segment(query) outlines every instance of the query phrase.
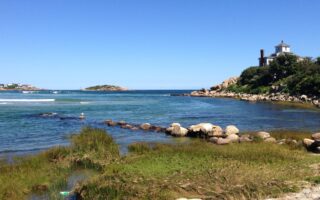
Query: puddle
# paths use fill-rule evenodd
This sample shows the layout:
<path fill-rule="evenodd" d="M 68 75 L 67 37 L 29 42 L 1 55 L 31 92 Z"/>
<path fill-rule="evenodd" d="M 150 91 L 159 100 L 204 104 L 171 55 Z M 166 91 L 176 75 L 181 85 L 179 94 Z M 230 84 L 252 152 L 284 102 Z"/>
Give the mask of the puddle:
<path fill-rule="evenodd" d="M 31 194 L 28 200 L 48 200 L 52 199 L 67 200 L 76 200 L 76 196 L 75 195 L 71 193 L 68 196 L 68 192 L 72 191 L 76 184 L 84 181 L 95 175 L 96 173 L 95 171 L 87 169 L 80 169 L 82 170 L 77 170 L 71 173 L 71 174 L 68 178 L 66 183 L 60 188 L 54 189 L 53 191 L 49 191 L 45 193 L 39 194 L 35 193 Z"/>

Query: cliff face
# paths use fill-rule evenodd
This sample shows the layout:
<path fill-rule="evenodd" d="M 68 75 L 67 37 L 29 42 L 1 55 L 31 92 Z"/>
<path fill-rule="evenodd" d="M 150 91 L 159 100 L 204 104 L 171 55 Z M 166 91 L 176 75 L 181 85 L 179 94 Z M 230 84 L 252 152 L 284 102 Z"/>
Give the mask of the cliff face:
<path fill-rule="evenodd" d="M 93 86 L 86 88 L 85 89 L 85 90 L 96 91 L 127 91 L 128 89 L 123 87 L 111 85 L 95 85 L 97 86 Z"/>

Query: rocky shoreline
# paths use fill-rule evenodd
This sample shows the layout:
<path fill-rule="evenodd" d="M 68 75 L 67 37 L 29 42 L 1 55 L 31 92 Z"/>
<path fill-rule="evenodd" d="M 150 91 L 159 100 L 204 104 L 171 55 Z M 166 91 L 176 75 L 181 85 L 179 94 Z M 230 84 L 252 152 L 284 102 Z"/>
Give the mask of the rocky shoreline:
<path fill-rule="evenodd" d="M 34 86 L 27 84 L 12 83 L 10 84 L 0 84 L 0 91 L 33 91 L 44 90 L 39 88 L 38 88 Z"/>
<path fill-rule="evenodd" d="M 255 102 L 259 101 L 272 102 L 285 102 L 294 103 L 309 104 L 314 106 L 318 108 L 320 108 L 320 99 L 317 97 L 308 97 L 307 95 L 295 96 L 291 96 L 287 94 L 278 93 L 264 94 L 254 94 L 238 93 L 226 91 L 205 90 L 204 88 L 204 90 L 194 91 L 189 94 L 184 94 L 184 96 L 201 97 L 218 97 L 229 98 L 233 98 L 246 101 Z"/>
<path fill-rule="evenodd" d="M 232 77 L 219 84 L 214 86 L 209 89 L 205 89 L 194 91 L 189 94 L 185 94 L 179 95 L 172 94 L 172 96 L 180 96 L 203 97 L 211 97 L 215 98 L 219 97 L 224 98 L 232 98 L 246 101 L 255 102 L 259 101 L 272 102 L 282 102 L 295 103 L 306 104 L 314 106 L 320 109 L 320 97 L 315 96 L 311 97 L 306 95 L 297 96 L 293 96 L 285 93 L 277 92 L 279 88 L 276 88 L 279 86 L 272 86 L 272 90 L 275 92 L 263 94 L 255 94 L 239 93 L 233 92 L 228 90 L 229 87 L 235 84 L 239 81 L 239 77 Z"/>
<path fill-rule="evenodd" d="M 150 123 L 136 124 L 132 124 L 122 121 L 117 122 L 112 120 L 106 120 L 104 123 L 108 126 L 114 127 L 115 126 L 125 129 L 129 129 L 133 131 L 138 130 L 149 131 L 163 133 L 170 135 L 174 137 L 185 137 L 202 138 L 209 142 L 219 145 L 225 145 L 233 143 L 262 142 L 276 143 L 280 145 L 284 144 L 297 145 L 295 146 L 302 145 L 310 152 L 316 153 L 320 153 L 320 133 L 315 133 L 311 135 L 311 139 L 305 138 L 304 140 L 300 141 L 288 138 L 288 139 L 278 139 L 272 137 L 270 133 L 263 131 L 258 131 L 254 133 L 249 134 L 245 134 L 241 133 L 239 129 L 234 125 L 229 125 L 225 127 L 225 129 L 219 126 L 208 123 L 201 123 L 193 125 L 187 128 L 183 127 L 178 123 L 173 123 L 168 127 L 164 127 L 148 124 Z"/>

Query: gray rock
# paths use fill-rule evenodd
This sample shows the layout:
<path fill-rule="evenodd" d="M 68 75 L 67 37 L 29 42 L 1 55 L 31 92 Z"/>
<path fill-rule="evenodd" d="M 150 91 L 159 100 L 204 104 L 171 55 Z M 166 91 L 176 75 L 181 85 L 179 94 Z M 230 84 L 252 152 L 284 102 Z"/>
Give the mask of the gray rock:
<path fill-rule="evenodd" d="M 143 123 L 145 124 L 141 124 L 140 127 L 142 130 L 149 130 L 151 128 L 151 124 L 147 123 Z"/>

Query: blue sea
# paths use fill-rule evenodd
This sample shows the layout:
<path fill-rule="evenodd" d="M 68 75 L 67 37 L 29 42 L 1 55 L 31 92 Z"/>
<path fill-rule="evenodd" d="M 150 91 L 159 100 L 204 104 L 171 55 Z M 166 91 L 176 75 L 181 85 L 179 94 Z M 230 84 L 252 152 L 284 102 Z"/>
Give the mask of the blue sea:
<path fill-rule="evenodd" d="M 125 151 L 127 145 L 133 142 L 143 141 L 154 142 L 178 142 L 184 139 L 176 139 L 161 133 L 138 131 L 133 131 L 116 127 L 108 127 L 103 124 L 104 120 L 111 119 L 117 121 L 123 120 L 129 123 L 134 123 L 138 124 L 147 122 L 155 125 L 168 126 L 173 122 L 179 122 L 185 127 L 202 122 L 209 122 L 224 127 L 231 124 L 235 125 L 242 131 L 282 129 L 320 131 L 320 110 L 306 109 L 297 108 L 269 103 L 251 103 L 232 99 L 218 98 L 209 98 L 178 96 L 169 96 L 173 93 L 177 94 L 191 92 L 174 90 L 158 91 L 99 92 L 91 91 L 65 91 L 38 91 L 34 92 L 4 91 L 0 92 L 0 156 L 16 154 L 33 153 L 57 145 L 68 145 L 68 135 L 78 132 L 84 126 L 90 126 L 104 128 L 112 135 L 121 146 L 121 150 Z M 86 115 L 85 121 L 77 119 L 82 112 Z M 44 116 L 43 113 L 57 113 L 53 116 Z"/>

